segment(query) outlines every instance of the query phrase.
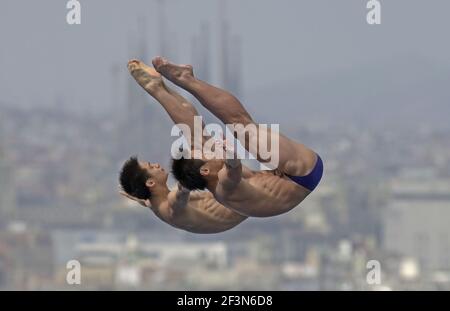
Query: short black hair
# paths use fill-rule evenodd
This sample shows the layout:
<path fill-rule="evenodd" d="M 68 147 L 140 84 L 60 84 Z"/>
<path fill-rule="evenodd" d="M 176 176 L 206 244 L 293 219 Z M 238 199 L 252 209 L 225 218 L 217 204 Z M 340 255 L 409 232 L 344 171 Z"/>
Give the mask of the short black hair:
<path fill-rule="evenodd" d="M 146 182 L 150 176 L 139 164 L 137 156 L 131 156 L 124 164 L 121 170 L 119 179 L 121 187 L 124 191 L 130 195 L 140 199 L 148 199 L 151 197 L 151 193 L 147 187 Z"/>
<path fill-rule="evenodd" d="M 200 169 L 206 162 L 202 160 L 198 159 L 186 159 L 182 157 L 181 159 L 174 159 L 172 163 L 172 172 L 175 177 L 180 183 L 184 187 L 190 190 L 202 190 L 206 188 L 207 184 L 206 180 L 204 178 L 200 173 Z"/>

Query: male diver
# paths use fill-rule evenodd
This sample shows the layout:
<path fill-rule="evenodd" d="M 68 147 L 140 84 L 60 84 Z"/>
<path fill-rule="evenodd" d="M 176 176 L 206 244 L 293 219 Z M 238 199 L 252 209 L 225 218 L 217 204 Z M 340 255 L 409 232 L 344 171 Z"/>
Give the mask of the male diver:
<path fill-rule="evenodd" d="M 168 173 L 158 164 L 140 161 L 135 157 L 131 157 L 122 167 L 119 179 L 122 190 L 120 193 L 126 197 L 139 203 L 151 209 L 157 217 L 172 226 L 193 233 L 219 233 L 235 227 L 247 218 L 225 207 L 216 201 L 211 193 L 206 191 L 198 192 L 192 192 L 178 184 L 177 189 L 171 191 L 167 186 Z M 140 81 L 145 83 L 146 90 L 159 101 L 168 112 L 174 122 L 193 125 L 194 117 L 197 113 L 194 107 L 182 96 L 165 85 L 160 75 L 151 68 L 145 68 L 145 72 L 138 70 L 130 63 L 129 68 Z M 144 81 L 148 71 L 153 78 Z"/>
<path fill-rule="evenodd" d="M 277 168 L 272 171 L 253 171 L 247 168 L 235 157 L 231 159 L 209 159 L 203 155 L 199 158 L 183 158 L 173 160 L 172 171 L 174 175 L 183 187 L 193 190 L 199 190 L 208 189 L 218 202 L 242 215 L 257 217 L 266 217 L 278 215 L 287 212 L 303 201 L 318 186 L 323 174 L 323 164 L 319 155 L 302 144 L 293 141 L 279 133 L 279 160 Z M 193 95 L 204 107 L 210 111 L 225 124 L 241 124 L 245 126 L 255 123 L 249 114 L 238 100 L 231 94 L 196 78 L 191 65 L 175 65 L 160 56 L 152 61 L 155 70 L 139 61 L 135 60 L 129 62 L 129 70 L 138 83 L 151 95 L 160 102 L 170 115 L 176 114 L 175 108 L 167 103 L 170 92 L 161 87 L 161 75 Z M 254 154 L 255 150 L 250 150 L 250 142 L 258 139 L 261 130 L 257 127 L 257 132 L 246 132 L 242 143 L 249 152 Z M 256 150 L 255 156 L 259 159 L 263 158 Z M 191 124 L 182 121 L 177 123 Z"/>

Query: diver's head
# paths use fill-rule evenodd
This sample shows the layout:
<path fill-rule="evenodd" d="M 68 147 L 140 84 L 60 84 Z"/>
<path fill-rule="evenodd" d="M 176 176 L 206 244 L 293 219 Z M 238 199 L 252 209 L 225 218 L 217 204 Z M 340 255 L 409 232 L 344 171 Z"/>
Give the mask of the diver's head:
<path fill-rule="evenodd" d="M 120 178 L 119 178 L 122 189 L 128 194 L 140 199 L 150 199 L 155 192 L 156 191 L 161 188 L 167 188 L 166 184 L 168 177 L 167 173 L 158 163 L 154 163 L 139 161 L 137 157 L 130 157 L 124 164 L 120 173 Z"/>
<path fill-rule="evenodd" d="M 204 158 L 202 159 L 188 159 L 182 158 L 180 159 L 174 159 L 172 163 L 172 172 L 177 180 L 179 181 L 182 186 L 190 190 L 202 190 L 208 187 L 208 185 L 213 184 L 217 181 L 219 172 L 222 168 L 224 164 L 224 160 L 220 159 L 214 159 L 208 160 Z"/>

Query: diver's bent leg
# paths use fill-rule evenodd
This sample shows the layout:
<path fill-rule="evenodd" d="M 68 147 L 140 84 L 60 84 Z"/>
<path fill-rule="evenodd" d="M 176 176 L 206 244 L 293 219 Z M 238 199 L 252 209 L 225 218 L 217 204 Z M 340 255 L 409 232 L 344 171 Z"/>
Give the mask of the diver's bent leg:
<path fill-rule="evenodd" d="M 193 74 L 192 66 L 188 65 L 176 65 L 169 62 L 166 59 L 158 57 L 153 60 L 153 64 L 158 72 L 159 72 L 166 78 L 190 93 L 199 100 L 202 105 L 217 117 L 225 124 L 232 124 L 236 123 L 247 124 L 253 121 L 249 114 L 236 97 L 226 91 L 211 85 L 195 78 Z"/>
<path fill-rule="evenodd" d="M 237 132 L 236 135 L 246 150 L 253 154 L 258 160 L 264 163 L 268 160 L 260 154 L 258 139 L 260 135 L 261 128 L 254 122 L 249 114 L 237 98 L 228 92 L 195 78 L 192 66 L 186 65 L 176 65 L 169 62 L 165 58 L 158 57 L 153 60 L 153 64 L 159 73 L 171 81 L 186 90 L 197 98 L 204 107 L 210 111 L 224 123 L 235 126 L 241 125 L 248 128 L 254 125 L 257 131 L 245 130 L 241 133 Z M 293 141 L 280 133 L 279 136 L 278 168 L 285 173 L 294 176 L 301 176 L 306 174 L 315 164 L 316 156 L 314 152 L 302 144 Z M 270 142 L 271 129 L 267 129 L 267 137 Z"/>

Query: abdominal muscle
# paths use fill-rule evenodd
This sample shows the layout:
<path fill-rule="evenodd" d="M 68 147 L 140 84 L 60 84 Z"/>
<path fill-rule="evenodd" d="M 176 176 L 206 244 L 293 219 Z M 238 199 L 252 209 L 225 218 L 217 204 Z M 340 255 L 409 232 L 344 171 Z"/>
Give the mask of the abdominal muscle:
<path fill-rule="evenodd" d="M 198 193 L 191 193 L 190 199 L 188 205 L 183 209 L 174 213 L 171 222 L 173 225 L 181 229 L 196 233 L 216 233 L 225 231 L 234 227 L 247 218 L 225 207 L 215 200 L 213 196 L 210 192 L 202 192 Z"/>
<path fill-rule="evenodd" d="M 299 204 L 310 192 L 306 189 L 297 185 L 286 177 L 282 176 L 277 176 L 269 172 L 259 172 L 246 179 L 242 179 L 240 183 L 231 190 L 225 190 L 219 186 L 216 192 L 216 196 L 221 203 L 230 208 L 242 214 L 255 217 L 268 217 L 278 215 L 287 212 Z"/>

